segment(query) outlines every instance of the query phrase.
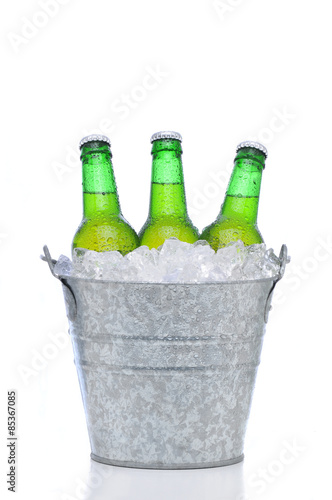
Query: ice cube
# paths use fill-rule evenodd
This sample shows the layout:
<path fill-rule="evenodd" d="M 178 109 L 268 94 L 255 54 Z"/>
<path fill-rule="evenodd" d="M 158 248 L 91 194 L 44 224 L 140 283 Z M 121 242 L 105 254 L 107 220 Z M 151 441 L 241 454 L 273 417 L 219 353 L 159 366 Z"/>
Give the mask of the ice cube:
<path fill-rule="evenodd" d="M 72 274 L 73 268 L 72 261 L 67 257 L 63 255 L 60 255 L 60 256 L 54 267 L 54 270 L 55 274 L 62 276 L 69 276 Z"/>

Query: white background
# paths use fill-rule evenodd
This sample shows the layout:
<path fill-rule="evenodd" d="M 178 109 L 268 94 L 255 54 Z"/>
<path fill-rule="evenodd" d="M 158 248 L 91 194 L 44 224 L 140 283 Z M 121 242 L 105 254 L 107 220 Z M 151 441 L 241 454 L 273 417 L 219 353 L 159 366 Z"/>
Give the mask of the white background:
<path fill-rule="evenodd" d="M 7 390 L 16 389 L 18 430 L 17 499 L 69 500 L 82 498 L 115 500 L 164 499 L 234 500 L 283 499 L 320 500 L 332 498 L 330 483 L 331 416 L 331 270 L 332 264 L 331 177 L 331 10 L 330 1 L 286 0 L 186 0 L 95 1 L 79 0 L 20 0 L 4 4 L 2 17 L 1 140 L 1 215 L 0 230 L 1 276 L 1 412 L 0 471 L 1 499 L 14 494 L 7 492 L 6 406 Z M 71 239 L 81 218 L 81 174 L 77 145 L 82 136 L 98 130 L 111 137 L 115 172 L 123 213 L 138 231 L 147 217 L 151 163 L 149 138 L 153 132 L 170 129 L 183 134 L 183 158 L 188 206 L 191 217 L 200 230 L 215 218 L 224 195 L 237 142 L 256 137 L 267 146 L 269 153 L 263 177 L 258 224 L 268 246 L 278 250 L 285 242 L 293 259 L 275 294 L 274 308 L 270 315 L 246 441 L 244 464 L 220 469 L 196 471 L 142 471 L 90 464 L 88 439 L 70 343 L 60 283 L 53 279 L 46 264 L 38 259 L 45 243 L 55 259 L 62 253 L 69 255 Z M 284 464 L 285 448 L 294 447 Z"/>

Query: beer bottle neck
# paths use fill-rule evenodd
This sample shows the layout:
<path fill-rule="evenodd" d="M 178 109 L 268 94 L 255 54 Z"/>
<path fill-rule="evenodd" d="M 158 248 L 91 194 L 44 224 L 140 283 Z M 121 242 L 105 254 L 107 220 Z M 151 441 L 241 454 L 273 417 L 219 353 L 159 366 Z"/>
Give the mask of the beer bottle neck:
<path fill-rule="evenodd" d="M 161 139 L 153 142 L 152 151 L 153 160 L 152 165 L 151 193 L 150 198 L 150 212 L 149 214 L 151 218 L 158 218 L 164 216 L 187 217 L 187 213 L 184 184 L 182 162 L 181 156 L 182 154 L 181 142 L 175 139 Z"/>
<path fill-rule="evenodd" d="M 83 210 L 85 218 L 93 218 L 102 215 L 120 215 L 121 211 L 117 191 L 111 158 L 113 158 L 108 144 L 100 141 L 94 141 L 83 145 L 81 156 L 83 172 L 82 171 L 83 185 Z"/>
<path fill-rule="evenodd" d="M 256 224 L 257 218 L 262 172 L 265 166 L 265 157 L 264 153 L 254 148 L 248 147 L 239 150 L 234 161 L 234 166 L 230 181 L 227 190 L 224 202 L 221 209 L 221 215 L 228 218 L 243 219 L 249 224 Z"/>

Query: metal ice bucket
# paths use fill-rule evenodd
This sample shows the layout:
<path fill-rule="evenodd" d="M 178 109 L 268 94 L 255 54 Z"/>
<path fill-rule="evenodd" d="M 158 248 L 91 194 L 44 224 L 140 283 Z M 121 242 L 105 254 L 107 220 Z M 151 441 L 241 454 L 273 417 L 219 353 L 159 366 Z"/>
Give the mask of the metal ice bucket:
<path fill-rule="evenodd" d="M 85 412 L 93 459 L 106 464 L 143 468 L 176 469 L 212 467 L 236 463 L 242 460 L 245 434 L 273 289 L 284 273 L 287 257 L 287 248 L 283 245 L 280 254 L 280 271 L 274 278 L 214 283 L 134 283 L 65 277 L 54 273 L 54 262 L 45 246 L 45 256 L 53 275 L 62 282 L 75 360 Z"/>

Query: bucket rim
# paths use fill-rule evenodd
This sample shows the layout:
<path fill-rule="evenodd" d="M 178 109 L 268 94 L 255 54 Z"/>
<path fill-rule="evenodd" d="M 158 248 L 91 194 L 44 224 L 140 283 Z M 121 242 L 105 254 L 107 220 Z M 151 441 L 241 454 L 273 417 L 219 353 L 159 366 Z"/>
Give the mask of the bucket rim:
<path fill-rule="evenodd" d="M 241 280 L 209 281 L 199 281 L 195 282 L 191 281 L 165 281 L 161 282 L 151 281 L 124 281 L 107 279 L 89 278 L 85 278 L 81 277 L 62 274 L 58 274 L 57 277 L 61 280 L 82 282 L 101 283 L 105 283 L 127 285 L 162 285 L 185 286 L 194 285 L 192 286 L 213 285 L 228 285 L 258 283 L 271 282 L 278 281 L 281 277 L 280 272 L 270 277 L 262 278 Z"/>

